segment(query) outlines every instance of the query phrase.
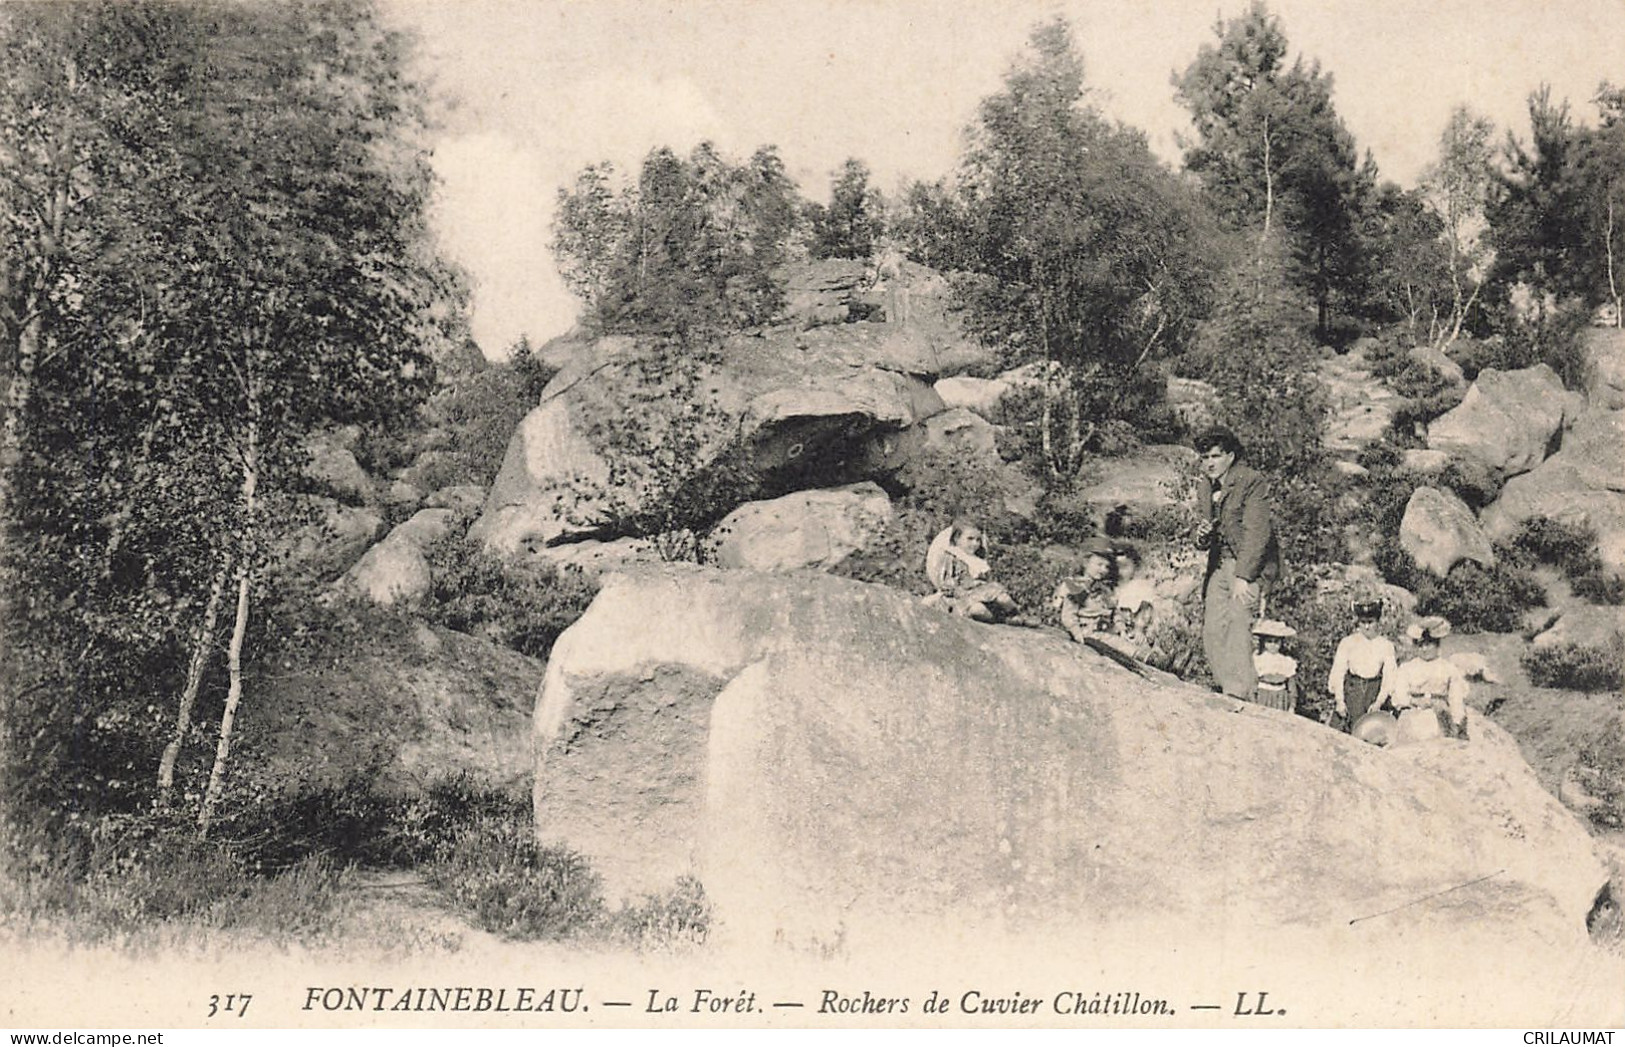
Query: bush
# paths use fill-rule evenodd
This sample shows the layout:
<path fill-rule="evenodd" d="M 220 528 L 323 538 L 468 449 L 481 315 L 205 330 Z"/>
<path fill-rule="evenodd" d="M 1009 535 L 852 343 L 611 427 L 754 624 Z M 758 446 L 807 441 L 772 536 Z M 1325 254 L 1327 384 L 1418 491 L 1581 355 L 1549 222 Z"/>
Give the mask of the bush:
<path fill-rule="evenodd" d="M 1600 826 L 1615 829 L 1625 828 L 1625 721 L 1616 718 L 1580 747 L 1576 767 L 1587 790 L 1599 803 L 1590 813 L 1591 821 Z"/>
<path fill-rule="evenodd" d="M 1601 564 L 1596 553 L 1597 538 L 1595 532 L 1589 528 L 1542 516 L 1526 520 L 1510 542 L 1515 549 L 1525 552 L 1540 562 L 1558 566 L 1566 573 L 1584 573 Z"/>
<path fill-rule="evenodd" d="M 579 854 L 563 848 L 538 846 L 530 820 L 500 815 L 484 815 L 459 828 L 437 862 L 427 867 L 428 880 L 487 930 L 509 938 L 559 940 L 586 935 L 601 925 L 606 914 L 599 879 Z"/>
<path fill-rule="evenodd" d="M 1584 691 L 1618 691 L 1625 685 L 1625 642 L 1616 635 L 1613 642 L 1603 647 L 1589 646 L 1572 643 L 1530 648 L 1520 661 L 1534 686 Z"/>
<path fill-rule="evenodd" d="M 1475 513 L 1490 505 L 1499 497 L 1504 481 L 1499 473 L 1475 461 L 1451 459 L 1437 477 L 1436 483 L 1455 492 Z"/>
<path fill-rule="evenodd" d="M 453 475 L 435 477 L 439 480 L 488 486 L 494 481 L 510 441 L 521 420 L 538 404 L 540 390 L 534 386 L 546 372 L 545 365 L 518 360 L 507 365 L 495 364 L 462 378 L 434 395 L 428 408 L 452 434 L 451 444 L 461 471 Z"/>
<path fill-rule="evenodd" d="M 1544 362 L 1556 372 L 1566 388 L 1577 389 L 1584 386 L 1587 365 L 1581 336 L 1589 321 L 1589 310 L 1577 299 L 1550 311 L 1544 311 L 1534 320 L 1520 319 L 1510 311 L 1499 320 L 1501 334 L 1481 341 L 1465 343 L 1457 358 L 1468 381 L 1475 380 L 1481 370 L 1492 367 L 1499 370 L 1518 370 Z"/>
<path fill-rule="evenodd" d="M 220 823 L 219 834 L 259 868 L 278 869 L 319 857 L 338 863 L 400 868 L 421 864 L 442 855 L 469 820 L 487 817 L 528 818 L 529 801 L 481 786 L 463 774 L 434 780 L 422 793 L 409 795 L 383 794 L 373 789 L 374 773 L 361 768 L 337 786 L 267 792 Z"/>
<path fill-rule="evenodd" d="M 1409 587 L 1417 596 L 1416 614 L 1421 615 L 1439 615 L 1448 619 L 1458 631 L 1465 633 L 1488 632 L 1511 633 L 1521 630 L 1523 614 L 1528 609 L 1547 605 L 1544 589 L 1528 570 L 1502 559 L 1494 567 L 1484 567 L 1472 561 L 1459 562 L 1443 580 L 1416 569 Z"/>
<path fill-rule="evenodd" d="M 1576 596 L 1596 604 L 1617 606 L 1625 604 L 1625 579 L 1619 575 L 1606 572 L 1600 567 L 1571 579 L 1572 590 Z"/>
<path fill-rule="evenodd" d="M 620 908 L 606 919 L 604 934 L 611 942 L 632 947 L 642 952 L 657 951 L 679 951 L 703 945 L 708 937 L 712 911 L 699 880 L 686 876 L 679 879 L 672 889 L 662 894 L 647 895 L 641 903 Z"/>
<path fill-rule="evenodd" d="M 342 899 L 343 871 L 320 855 L 272 872 L 260 868 L 229 840 L 199 840 L 191 822 L 148 816 L 105 816 L 55 833 L 12 819 L 0 835 L 0 912 L 13 924 L 48 923 L 66 928 L 71 938 L 85 941 L 123 940 L 165 926 L 247 930 L 275 940 L 312 940 L 331 926 Z"/>
<path fill-rule="evenodd" d="M 430 621 L 458 631 L 478 635 L 533 657 L 546 658 L 558 636 L 581 616 L 596 595 L 599 584 L 579 568 L 546 563 L 504 561 L 469 542 L 455 531 L 430 545 L 426 552 L 433 582 L 419 612 Z"/>

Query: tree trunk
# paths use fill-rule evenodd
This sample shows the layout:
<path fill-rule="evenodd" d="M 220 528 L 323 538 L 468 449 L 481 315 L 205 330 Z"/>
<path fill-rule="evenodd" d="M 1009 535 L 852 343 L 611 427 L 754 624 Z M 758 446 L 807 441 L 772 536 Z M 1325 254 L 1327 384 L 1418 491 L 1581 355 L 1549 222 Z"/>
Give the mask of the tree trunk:
<path fill-rule="evenodd" d="M 220 603 L 231 572 L 232 558 L 228 553 L 213 581 L 202 621 L 194 634 L 193 645 L 184 686 L 179 702 L 174 735 L 162 754 L 158 775 L 158 783 L 161 799 L 167 804 L 173 784 L 174 767 L 189 727 L 193 709 L 215 630 Z"/>
<path fill-rule="evenodd" d="M 1266 187 L 1266 204 L 1261 242 L 1261 248 L 1268 240 L 1271 230 L 1273 207 L 1273 177 L 1271 151 L 1270 122 L 1267 113 L 1264 119 L 1264 171 Z"/>
<path fill-rule="evenodd" d="M 256 492 L 259 472 L 258 447 L 259 432 L 258 421 L 257 388 L 251 384 L 248 399 L 248 416 L 243 462 L 242 494 L 244 509 L 242 547 L 239 555 L 237 603 L 232 635 L 228 651 L 229 684 L 227 698 L 221 721 L 215 759 L 198 817 L 199 837 L 205 837 L 208 833 L 219 798 L 229 758 L 234 720 L 242 694 L 242 648 L 246 632 L 250 603 L 255 527 Z"/>
<path fill-rule="evenodd" d="M 1614 259 L 1614 240 L 1615 204 L 1611 195 L 1607 203 L 1607 216 L 1605 228 L 1605 253 L 1609 290 L 1615 306 L 1614 325 L 1617 328 L 1625 325 L 1625 311 L 1616 279 Z"/>

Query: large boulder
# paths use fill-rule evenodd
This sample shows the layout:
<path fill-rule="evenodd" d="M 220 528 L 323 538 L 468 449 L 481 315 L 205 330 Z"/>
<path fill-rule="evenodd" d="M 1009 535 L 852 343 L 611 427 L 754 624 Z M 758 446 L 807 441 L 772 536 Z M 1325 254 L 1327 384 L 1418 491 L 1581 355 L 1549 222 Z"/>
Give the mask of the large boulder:
<path fill-rule="evenodd" d="M 1587 367 L 1586 394 L 1592 406 L 1607 409 L 1625 408 L 1625 331 L 1618 328 L 1589 328 L 1582 337 Z"/>
<path fill-rule="evenodd" d="M 438 780 L 466 776 L 471 784 L 521 795 L 530 784 L 534 760 L 529 743 L 530 699 L 543 674 L 543 663 L 480 637 L 387 616 L 362 629 L 318 633 L 319 645 L 291 654 L 292 663 L 260 677 L 255 703 L 244 703 L 240 725 L 256 752 L 255 766 L 263 781 L 288 791 L 354 788 L 359 777 L 368 788 L 396 796 L 418 793 Z"/>
<path fill-rule="evenodd" d="M 1598 533 L 1600 553 L 1606 565 L 1616 571 L 1625 571 L 1625 411 L 1592 408 L 1579 417 L 1565 436 L 1561 448 L 1533 470 L 1508 481 L 1497 500 L 1485 509 L 1481 517 L 1485 530 L 1495 539 L 1509 539 L 1530 517 L 1544 516 L 1590 527 Z"/>
<path fill-rule="evenodd" d="M 1460 365 L 1439 348 L 1429 345 L 1417 345 L 1408 350 L 1409 358 L 1430 367 L 1452 383 L 1464 383 L 1464 373 Z"/>
<path fill-rule="evenodd" d="M 1086 481 L 1076 492 L 1080 499 L 1106 512 L 1122 504 L 1138 514 L 1181 504 L 1180 494 L 1195 474 L 1198 454 L 1186 445 L 1145 445 L 1121 457 L 1093 459 L 1086 467 Z"/>
<path fill-rule="evenodd" d="M 1578 646 L 1606 650 L 1619 641 L 1618 637 L 1625 633 L 1625 617 L 1619 607 L 1578 603 L 1566 609 L 1531 642 L 1538 648 L 1573 644 Z"/>
<path fill-rule="evenodd" d="M 384 520 L 372 510 L 343 504 L 332 498 L 313 497 L 314 519 L 291 535 L 286 545 L 288 556 L 319 577 L 334 577 L 351 567 L 369 548 L 383 526 Z"/>
<path fill-rule="evenodd" d="M 1331 950 L 1358 918 L 1379 921 L 1393 971 L 1421 958 L 1396 947 L 1404 928 L 1425 928 L 1414 949 L 1492 928 L 1510 963 L 1528 948 L 1589 950 L 1585 922 L 1607 877 L 1582 826 L 1540 787 L 1508 735 L 1476 716 L 1472 743 L 1439 740 L 1386 752 L 1301 718 L 1222 698 L 1165 678 L 1142 677 L 1085 648 L 1039 630 L 986 626 L 941 613 L 896 591 L 816 574 L 776 575 L 673 566 L 610 577 L 590 609 L 555 645 L 537 704 L 535 813 L 540 838 L 565 840 L 600 868 L 612 895 L 656 888 L 696 872 L 714 906 L 720 935 L 738 940 L 861 949 L 900 935 L 914 945 L 933 936 L 984 947 L 984 933 L 1093 940 L 1145 924 L 1177 932 L 1183 948 L 1215 947 L 1228 935 L 1302 934 Z"/>
<path fill-rule="evenodd" d="M 805 328 L 828 324 L 845 323 L 855 319 L 853 307 L 866 282 L 866 262 L 860 259 L 829 258 L 787 266 L 784 275 L 784 313 L 791 322 Z"/>
<path fill-rule="evenodd" d="M 1399 529 L 1399 545 L 1422 567 L 1441 577 L 1445 576 L 1454 565 L 1463 560 L 1473 560 L 1484 566 L 1494 565 L 1496 558 L 1491 542 L 1466 504 L 1453 492 L 1426 486 L 1416 489 L 1407 503 Z"/>
<path fill-rule="evenodd" d="M 1044 366 L 1041 362 L 1032 362 L 1003 372 L 992 378 L 979 378 L 967 376 L 953 376 L 939 380 L 934 387 L 948 408 L 966 407 L 991 421 L 1002 421 L 998 414 L 1005 398 L 1014 394 L 1042 391 Z M 1170 379 L 1170 387 L 1175 381 L 1203 385 L 1193 380 Z"/>
<path fill-rule="evenodd" d="M 798 492 L 777 499 L 747 503 L 730 513 L 712 532 L 713 557 L 718 566 L 763 571 L 779 571 L 833 567 L 854 552 L 863 549 L 884 530 L 893 513 L 887 493 L 870 481 L 839 488 Z"/>
<path fill-rule="evenodd" d="M 344 581 L 348 586 L 381 606 L 415 602 L 428 593 L 432 578 L 425 551 L 428 545 L 450 532 L 456 513 L 448 508 L 421 509 L 408 520 L 395 527 L 383 541 L 367 551 L 345 576 Z"/>
<path fill-rule="evenodd" d="M 1169 376 L 1165 385 L 1165 402 L 1184 426 L 1193 433 L 1215 424 L 1219 405 L 1217 390 L 1212 384 L 1199 379 Z"/>
<path fill-rule="evenodd" d="M 952 408 L 926 419 L 920 424 L 925 451 L 947 452 L 963 460 L 975 461 L 995 467 L 1000 463 L 995 426 L 975 412 L 964 408 Z"/>
<path fill-rule="evenodd" d="M 709 492 L 717 470 L 780 490 L 851 482 L 892 473 L 906 458 L 909 442 L 897 438 L 904 430 L 943 410 L 942 399 L 919 376 L 876 365 L 866 332 L 879 331 L 887 325 L 851 324 L 799 333 L 784 329 L 728 341 L 712 364 L 673 367 L 668 348 L 605 338 L 586 363 L 558 374 L 514 435 L 471 537 L 501 555 L 606 534 L 620 520 L 650 508 L 652 501 L 689 488 Z"/>
<path fill-rule="evenodd" d="M 1527 472 L 1539 464 L 1553 447 L 1570 405 L 1560 379 L 1548 365 L 1542 364 L 1512 372 L 1483 368 L 1461 403 L 1432 422 L 1428 430 L 1428 447 L 1475 461 L 1508 477 Z"/>
<path fill-rule="evenodd" d="M 366 503 L 373 495 L 373 481 L 359 464 L 353 452 L 344 442 L 346 435 L 342 430 L 334 433 L 313 435 L 306 440 L 304 445 L 308 458 L 304 469 L 306 476 L 341 500 L 358 505 Z"/>

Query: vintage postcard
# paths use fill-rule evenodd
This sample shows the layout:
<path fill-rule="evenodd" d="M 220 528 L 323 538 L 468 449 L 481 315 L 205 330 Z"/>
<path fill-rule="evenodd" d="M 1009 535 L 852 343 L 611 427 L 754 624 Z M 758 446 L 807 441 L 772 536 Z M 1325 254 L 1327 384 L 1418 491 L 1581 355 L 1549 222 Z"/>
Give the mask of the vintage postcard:
<path fill-rule="evenodd" d="M 1618 2 L 946 0 L 17 0 L 0 5 L 0 288 L 6 843 L 0 1025 L 63 1036 L 204 1029 L 1159 1029 L 1520 1028 L 1527 1043 L 1602 1043 L 1625 1023 L 1625 327 L 1625 8 Z"/>

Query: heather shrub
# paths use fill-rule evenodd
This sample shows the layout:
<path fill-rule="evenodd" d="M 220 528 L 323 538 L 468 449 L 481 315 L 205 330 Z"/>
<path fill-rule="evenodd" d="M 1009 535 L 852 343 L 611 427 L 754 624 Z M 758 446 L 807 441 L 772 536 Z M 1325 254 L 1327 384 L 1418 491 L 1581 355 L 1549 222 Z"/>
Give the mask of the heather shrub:
<path fill-rule="evenodd" d="M 1569 643 L 1529 648 L 1520 661 L 1534 686 L 1584 691 L 1617 691 L 1621 689 L 1625 670 L 1625 642 L 1617 633 L 1612 642 L 1601 647 Z"/>
<path fill-rule="evenodd" d="M 545 658 L 559 635 L 583 614 L 597 592 L 598 582 L 577 567 L 540 562 L 506 561 L 465 540 L 456 530 L 430 545 L 426 551 L 433 583 L 419 610 L 424 618 L 451 629 L 479 636 L 533 657 Z"/>
<path fill-rule="evenodd" d="M 1625 829 L 1625 720 L 1616 718 L 1580 747 L 1576 767 L 1588 792 L 1600 802 L 1590 813 L 1591 820 L 1599 826 L 1612 829 Z"/>

